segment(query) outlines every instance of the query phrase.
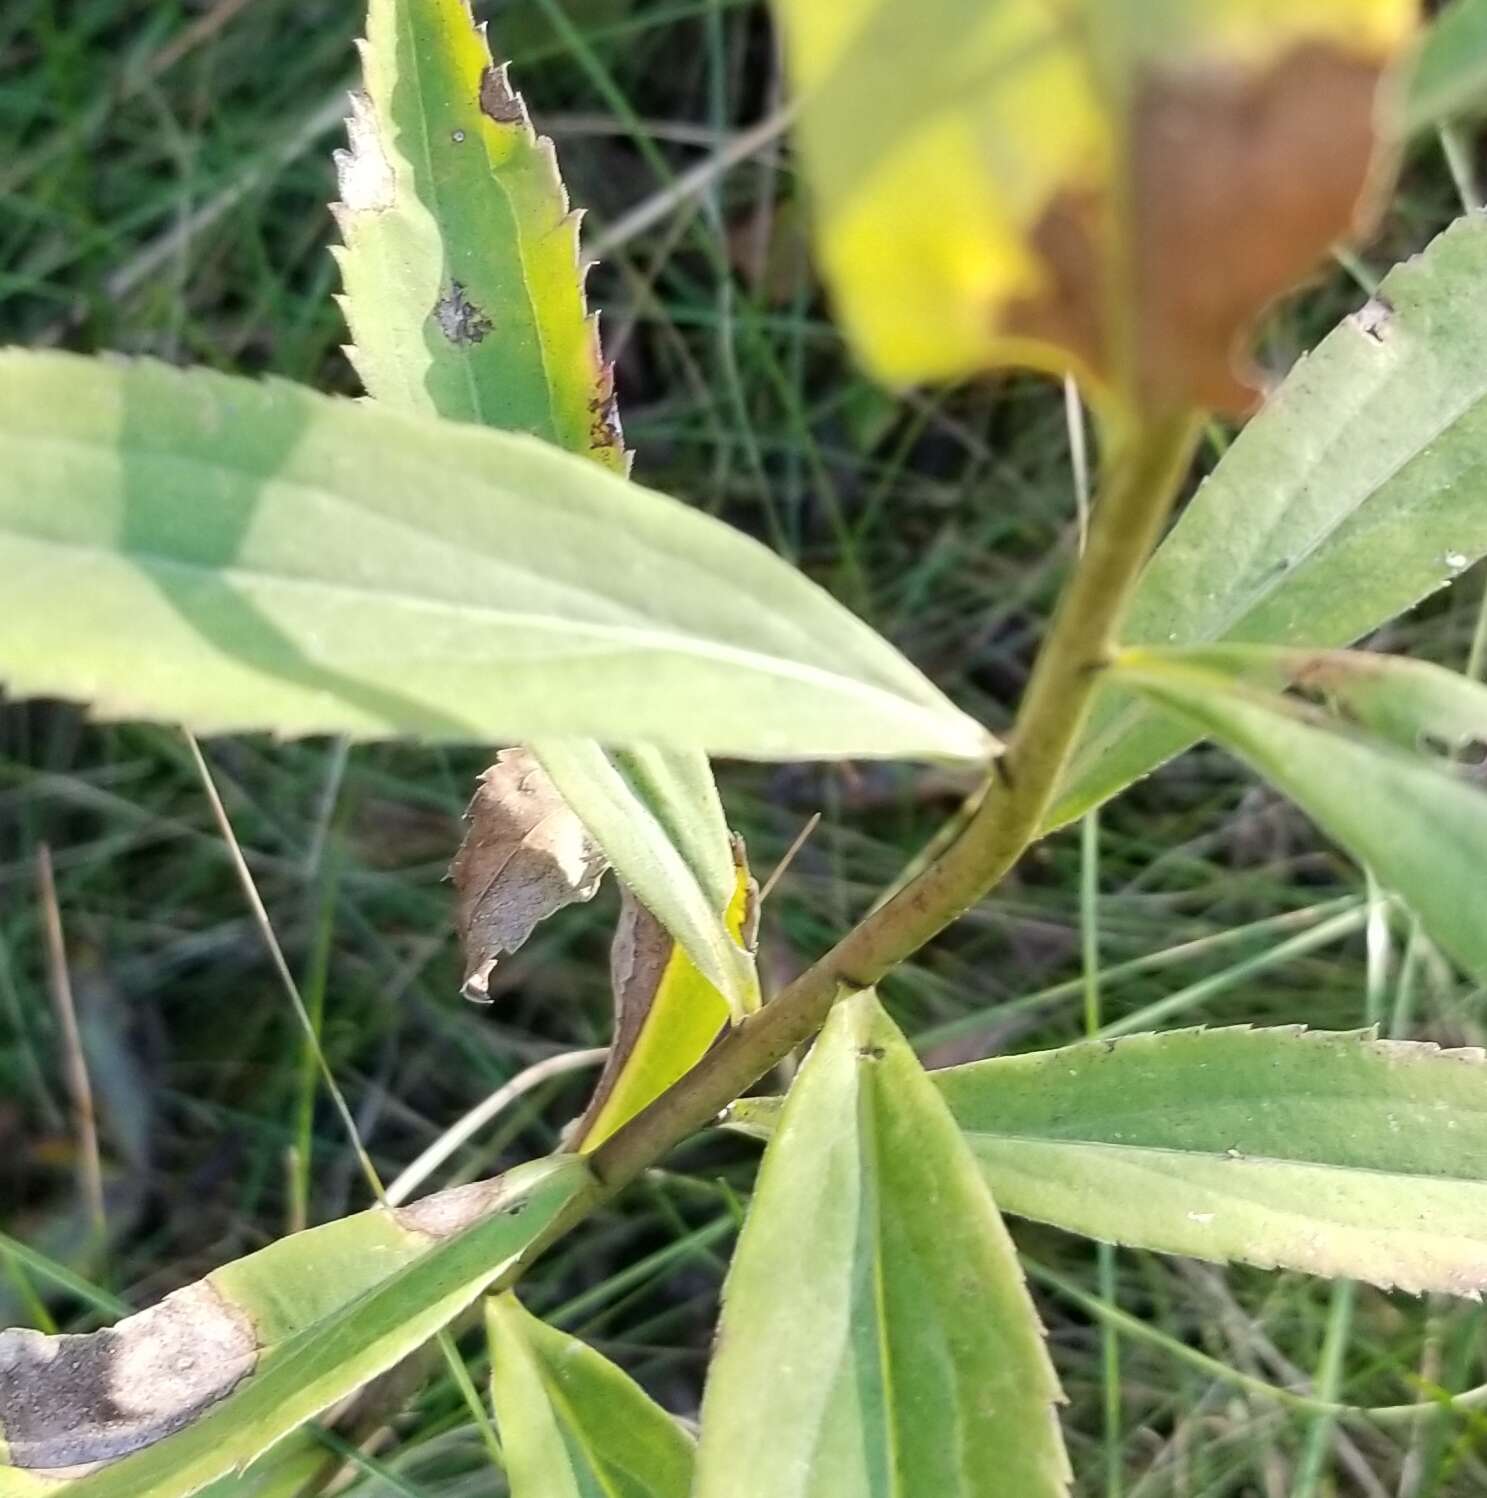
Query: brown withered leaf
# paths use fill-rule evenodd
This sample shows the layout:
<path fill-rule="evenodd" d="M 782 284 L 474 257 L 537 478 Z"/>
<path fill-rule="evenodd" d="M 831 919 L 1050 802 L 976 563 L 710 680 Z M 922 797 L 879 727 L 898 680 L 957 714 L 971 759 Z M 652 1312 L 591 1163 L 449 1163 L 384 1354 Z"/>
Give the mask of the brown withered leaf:
<path fill-rule="evenodd" d="M 504 750 L 480 776 L 478 787 L 465 812 L 466 832 L 449 871 L 457 893 L 456 926 L 465 952 L 464 996 L 479 1002 L 489 1002 L 489 977 L 499 958 L 518 949 L 542 920 L 569 904 L 592 898 L 609 862 L 532 755 L 523 748 Z"/>

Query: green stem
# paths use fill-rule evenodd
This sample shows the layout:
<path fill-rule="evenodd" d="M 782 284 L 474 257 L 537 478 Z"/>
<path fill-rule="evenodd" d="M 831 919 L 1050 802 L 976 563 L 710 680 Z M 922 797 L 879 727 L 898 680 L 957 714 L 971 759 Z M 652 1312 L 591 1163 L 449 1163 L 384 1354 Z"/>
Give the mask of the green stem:
<path fill-rule="evenodd" d="M 1152 418 L 1109 460 L 1103 496 L 1096 506 L 1086 550 L 1069 582 L 1024 696 L 1011 742 L 961 836 L 887 902 L 872 912 L 818 962 L 728 1034 L 689 1074 L 601 1145 L 591 1158 L 594 1172 L 606 1190 L 618 1189 L 711 1119 L 819 1028 L 840 992 L 871 986 L 989 893 L 1038 835 L 1081 727 L 1131 594 L 1189 464 L 1199 424 L 1187 411 Z"/>

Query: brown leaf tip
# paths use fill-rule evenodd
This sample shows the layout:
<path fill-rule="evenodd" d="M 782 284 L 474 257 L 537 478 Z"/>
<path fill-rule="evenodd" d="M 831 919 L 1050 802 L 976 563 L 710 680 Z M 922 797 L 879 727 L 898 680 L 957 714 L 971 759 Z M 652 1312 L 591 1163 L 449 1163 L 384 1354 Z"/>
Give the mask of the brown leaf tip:
<path fill-rule="evenodd" d="M 17 1328 L 0 1333 L 0 1425 L 12 1465 L 30 1469 L 69 1469 L 114 1460 L 173 1434 L 229 1393 L 255 1366 L 258 1345 L 247 1315 L 205 1279 L 173 1293 L 152 1307 L 93 1334 L 50 1336 Z"/>

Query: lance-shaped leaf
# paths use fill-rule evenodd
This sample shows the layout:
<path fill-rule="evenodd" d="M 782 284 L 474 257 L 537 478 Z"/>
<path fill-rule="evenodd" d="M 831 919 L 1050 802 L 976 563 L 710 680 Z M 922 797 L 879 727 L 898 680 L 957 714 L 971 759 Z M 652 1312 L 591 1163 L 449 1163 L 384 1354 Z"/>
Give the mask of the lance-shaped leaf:
<path fill-rule="evenodd" d="M 8 582 L 0 639 L 0 677 L 14 693 L 91 699 L 109 716 L 161 716 L 210 730 L 254 729 L 506 741 L 569 735 L 623 744 L 651 742 L 759 757 L 914 754 L 977 759 L 992 741 L 876 634 L 765 548 L 715 520 L 529 437 L 439 421 L 202 371 L 17 352 L 0 354 L 0 563 Z"/>
<path fill-rule="evenodd" d="M 756 1189 L 727 1280 L 719 1341 L 704 1396 L 695 1498 L 1049 1498 L 1064 1493 L 1068 1472 L 1054 1408 L 1059 1390 L 1012 1245 L 969 1149 L 906 1043 L 869 991 L 840 1000 L 792 1088 L 776 1135 L 765 1152 Z"/>
<path fill-rule="evenodd" d="M 800 136 L 815 203 L 819 257 L 845 323 L 866 363 L 889 381 L 956 378 L 1009 362 L 1079 372 L 1086 382 L 1152 406 L 1200 404 L 1238 412 L 1254 402 L 1237 370 L 1238 346 L 1259 310 L 1298 280 L 1364 212 L 1375 161 L 1375 112 L 1381 74 L 1413 33 L 1416 0 L 1220 0 L 1196 6 L 1189 0 L 884 0 L 775 0 L 801 105 Z"/>
<path fill-rule="evenodd" d="M 486 1300 L 486 1318 L 491 1358 L 491 1394 L 501 1433 L 511 1498 L 689 1498 L 694 1461 L 693 1443 L 676 1422 L 621 1370 L 580 1340 L 548 1326 L 529 1314 L 510 1293 Z"/>
<path fill-rule="evenodd" d="M 346 289 L 341 301 L 356 340 L 349 352 L 370 394 L 381 401 L 462 421 L 527 431 L 621 472 L 625 469 L 610 368 L 602 360 L 596 321 L 585 308 L 576 213 L 570 211 L 551 142 L 539 138 L 463 0 L 372 0 L 362 52 L 365 89 L 353 102 L 350 150 L 337 156 L 343 201 L 336 211 L 345 242 L 337 251 Z M 535 748 L 541 763 L 624 880 L 738 1012 L 758 997 L 752 958 L 733 941 L 724 920 L 734 883 L 728 828 L 705 755 L 695 751 L 646 748 L 616 760 L 591 741 L 548 741 Z"/>
<path fill-rule="evenodd" d="M 295 1429 L 396 1363 L 465 1309 L 504 1270 L 515 1264 L 564 1209 L 593 1184 L 584 1164 L 569 1156 L 525 1165 L 499 1179 L 444 1191 L 406 1208 L 370 1211 L 289 1237 L 216 1272 L 111 1328 L 84 1336 L 54 1337 L 18 1330 L 0 1333 L 0 1426 L 8 1468 L 0 1465 L 0 1493 L 12 1498 L 54 1493 L 72 1498 L 182 1498 L 246 1464 Z"/>
<path fill-rule="evenodd" d="M 1474 737 L 1487 740 L 1487 688 L 1418 663 L 1403 667 L 1379 658 L 1348 663 L 1340 653 L 1325 657 L 1307 678 L 1370 720 L 1388 725 L 1389 739 L 1360 735 L 1348 720 L 1328 716 L 1307 703 L 1252 684 L 1253 651 L 1132 649 L 1122 652 L 1112 670 L 1117 679 L 1210 734 L 1285 792 L 1413 909 L 1430 935 L 1478 981 L 1487 982 L 1487 894 L 1480 875 L 1487 866 L 1487 795 L 1439 759 L 1399 748 L 1400 736 L 1415 745 L 1434 738 L 1456 743 Z"/>
<path fill-rule="evenodd" d="M 1208 1259 L 1358 1278 L 1387 1287 L 1475 1295 L 1487 1286 L 1487 1071 L 1481 1049 L 1447 1051 L 1422 1043 L 1380 1041 L 1370 1034 L 1314 1033 L 1288 1028 L 1180 1031 L 1090 1042 L 931 1073 L 1003 1210 L 1106 1241 Z M 749 1099 L 734 1105 L 729 1119 L 766 1138 L 779 1116 L 778 1099 Z"/>
<path fill-rule="evenodd" d="M 1487 0 L 1453 0 L 1432 21 L 1420 45 L 1406 91 L 1402 127 L 1409 132 L 1437 124 L 1460 114 L 1479 114 L 1487 104 Z"/>
<path fill-rule="evenodd" d="M 390 405 L 534 435 L 623 471 L 625 461 L 609 371 L 601 359 L 596 325 L 585 309 L 576 213 L 570 211 L 551 143 L 535 136 L 520 98 L 493 62 L 483 33 L 474 26 L 466 0 L 371 0 L 362 55 L 365 91 L 353 96 L 349 150 L 338 155 L 343 305 L 355 341 L 349 353 L 371 396 Z"/>
<path fill-rule="evenodd" d="M 574 1132 L 575 1149 L 592 1150 L 691 1069 L 710 1047 L 732 1015 L 723 994 L 703 976 L 689 956 L 647 909 L 626 893 L 611 951 L 611 978 L 616 1014 L 614 1039 L 594 1096 Z M 725 927 L 745 951 L 753 952 L 758 890 L 751 878 L 740 841 L 734 895 L 725 913 Z"/>
<path fill-rule="evenodd" d="M 1453 580 L 1487 552 L 1487 297 L 1487 222 L 1475 216 L 1457 221 L 1419 257 L 1392 270 L 1372 302 L 1336 329 L 1292 374 L 1234 443 L 1151 560 L 1122 633 L 1129 644 L 1192 645 L 1213 641 L 1335 646 L 1355 640 Z M 1055 828 L 1097 805 L 1193 742 L 1197 730 L 1130 692 L 1103 691 L 1047 824 Z"/>

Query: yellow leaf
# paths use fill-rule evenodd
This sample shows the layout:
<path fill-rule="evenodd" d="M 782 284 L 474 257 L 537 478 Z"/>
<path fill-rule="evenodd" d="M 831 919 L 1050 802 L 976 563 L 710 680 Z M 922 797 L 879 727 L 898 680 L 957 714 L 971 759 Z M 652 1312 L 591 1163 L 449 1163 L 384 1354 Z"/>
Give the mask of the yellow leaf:
<path fill-rule="evenodd" d="M 1360 225 L 1377 196 L 1380 80 L 1415 31 L 1419 0 L 830 0 L 775 0 L 800 105 L 800 143 L 814 193 L 819 258 L 844 323 L 864 363 L 889 382 L 959 378 L 1007 363 L 1076 373 L 1100 395 L 1151 407 L 1196 404 L 1237 412 L 1252 404 L 1241 344 L 1259 311 L 1304 276 L 1333 241 Z"/>
<path fill-rule="evenodd" d="M 702 974 L 685 951 L 627 890 L 612 953 L 612 975 L 616 1011 L 615 1040 L 587 1112 L 574 1128 L 575 1149 L 589 1153 L 692 1068 L 708 1050 L 731 1017 L 728 1001 Z M 749 873 L 741 841 L 735 840 L 735 889 L 723 916 L 726 929 L 741 946 L 752 951 L 758 889 Z"/>

